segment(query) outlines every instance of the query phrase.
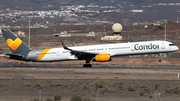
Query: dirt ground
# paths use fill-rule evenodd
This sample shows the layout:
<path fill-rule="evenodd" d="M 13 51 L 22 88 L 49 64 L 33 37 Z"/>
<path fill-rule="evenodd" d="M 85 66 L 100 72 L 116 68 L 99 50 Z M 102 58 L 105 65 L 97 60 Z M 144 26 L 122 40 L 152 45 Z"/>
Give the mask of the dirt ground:
<path fill-rule="evenodd" d="M 85 61 L 65 61 L 49 63 L 39 63 L 29 62 L 28 65 L 30 67 L 21 67 L 20 64 L 23 61 L 18 61 L 19 66 L 9 68 L 7 65 L 5 69 L 2 65 L 0 71 L 0 101 L 28 101 L 33 100 L 39 97 L 39 88 L 41 89 L 42 101 L 46 101 L 47 98 L 53 99 L 54 95 L 61 95 L 61 101 L 69 101 L 72 96 L 77 95 L 81 96 L 83 99 L 88 98 L 96 100 L 97 93 L 96 89 L 96 85 L 98 85 L 98 100 L 101 101 L 150 101 L 156 91 L 155 88 L 156 82 L 158 85 L 158 93 L 163 101 L 168 101 L 170 100 L 175 101 L 179 101 L 180 89 L 180 79 L 177 74 L 180 73 L 180 62 L 179 64 L 180 59 L 163 59 L 162 63 L 158 63 L 158 59 L 144 58 L 113 58 L 112 62 L 105 62 L 101 63 L 97 62 L 92 62 L 93 66 L 92 68 L 81 68 Z M 12 60 L 0 58 L 1 63 L 7 63 Z M 12 61 L 15 63 L 16 61 Z"/>
<path fill-rule="evenodd" d="M 0 68 L 0 101 L 29 101 L 39 97 L 39 92 L 39 85 L 40 85 L 42 97 L 42 101 L 46 101 L 47 97 L 52 99 L 56 95 L 61 95 L 63 101 L 69 101 L 73 95 L 78 95 L 84 98 L 90 97 L 92 99 L 96 100 L 96 83 L 99 87 L 99 100 L 108 101 L 150 101 L 155 93 L 155 88 L 156 82 L 158 85 L 158 91 L 163 101 L 167 101 L 171 100 L 175 101 L 179 101 L 180 87 L 179 85 L 180 83 L 178 76 L 178 73 L 180 73 L 180 70 L 168 69 L 129 69 L 113 68 L 115 69 L 107 68 L 50 68 Z"/>

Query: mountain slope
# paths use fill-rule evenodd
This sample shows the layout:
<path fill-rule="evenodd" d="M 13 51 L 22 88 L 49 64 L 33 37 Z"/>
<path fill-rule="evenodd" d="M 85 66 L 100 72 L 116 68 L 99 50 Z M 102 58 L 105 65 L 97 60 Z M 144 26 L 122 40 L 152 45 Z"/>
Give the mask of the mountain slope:
<path fill-rule="evenodd" d="M 143 4 L 148 4 L 146 5 L 150 4 L 161 3 L 161 2 L 166 3 L 180 2 L 179 0 L 162 0 L 164 1 L 160 0 L 1 0 L 0 3 L 0 9 L 4 9 L 8 8 L 12 9 L 27 10 L 41 10 L 45 9 L 45 10 L 48 8 L 45 8 L 49 5 L 53 6 L 53 7 L 47 9 L 50 9 L 59 8 L 60 6 L 67 5 L 79 5 L 84 4 L 82 5 L 87 5 L 91 3 L 96 3 L 94 4 L 102 5 L 123 4 L 127 3 L 132 4 L 138 5 Z"/>

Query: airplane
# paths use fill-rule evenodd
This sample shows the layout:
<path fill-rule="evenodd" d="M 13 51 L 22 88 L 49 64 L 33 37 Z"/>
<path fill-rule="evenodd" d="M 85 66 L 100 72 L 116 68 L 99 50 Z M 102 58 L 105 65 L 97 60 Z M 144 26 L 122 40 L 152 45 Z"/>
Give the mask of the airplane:
<path fill-rule="evenodd" d="M 177 51 L 180 49 L 175 45 L 172 42 L 159 40 L 160 41 L 148 41 L 136 42 L 120 43 L 108 44 L 94 45 L 80 46 L 76 46 L 73 42 L 73 47 L 67 47 L 63 41 L 61 41 L 63 47 L 59 48 L 55 48 L 37 49 L 32 49 L 29 47 L 21 40 L 8 29 L 2 29 L 3 36 L 6 40 L 6 42 L 10 49 L 12 53 L 13 54 L 4 54 L 4 57 L 12 59 L 21 60 L 28 62 L 28 61 L 37 62 L 51 62 L 55 61 L 74 60 L 84 60 L 87 62 L 82 66 L 85 67 L 93 67 L 91 66 L 90 61 L 102 62 L 111 61 L 112 57 L 118 56 L 131 55 L 148 54 L 152 54 L 159 53 L 159 54 L 172 52 Z M 160 63 L 161 61 L 161 57 L 159 61 Z"/>

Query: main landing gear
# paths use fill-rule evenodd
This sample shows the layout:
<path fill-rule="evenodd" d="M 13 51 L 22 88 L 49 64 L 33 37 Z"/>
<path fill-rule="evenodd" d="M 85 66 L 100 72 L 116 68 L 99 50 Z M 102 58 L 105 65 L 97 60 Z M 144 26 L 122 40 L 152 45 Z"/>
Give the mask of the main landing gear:
<path fill-rule="evenodd" d="M 83 67 L 93 67 L 91 66 L 93 65 L 89 64 L 91 60 L 91 58 L 87 58 L 86 60 L 86 64 L 83 65 Z"/>
<path fill-rule="evenodd" d="M 84 64 L 83 67 L 92 67 L 92 65 L 87 63 L 88 64 Z"/>

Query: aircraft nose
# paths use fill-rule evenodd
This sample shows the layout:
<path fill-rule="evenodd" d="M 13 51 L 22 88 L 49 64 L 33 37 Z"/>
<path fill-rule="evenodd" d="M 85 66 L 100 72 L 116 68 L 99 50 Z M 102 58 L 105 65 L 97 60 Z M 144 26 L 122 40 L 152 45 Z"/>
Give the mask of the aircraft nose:
<path fill-rule="evenodd" d="M 179 47 L 176 46 L 176 50 L 179 50 Z"/>

